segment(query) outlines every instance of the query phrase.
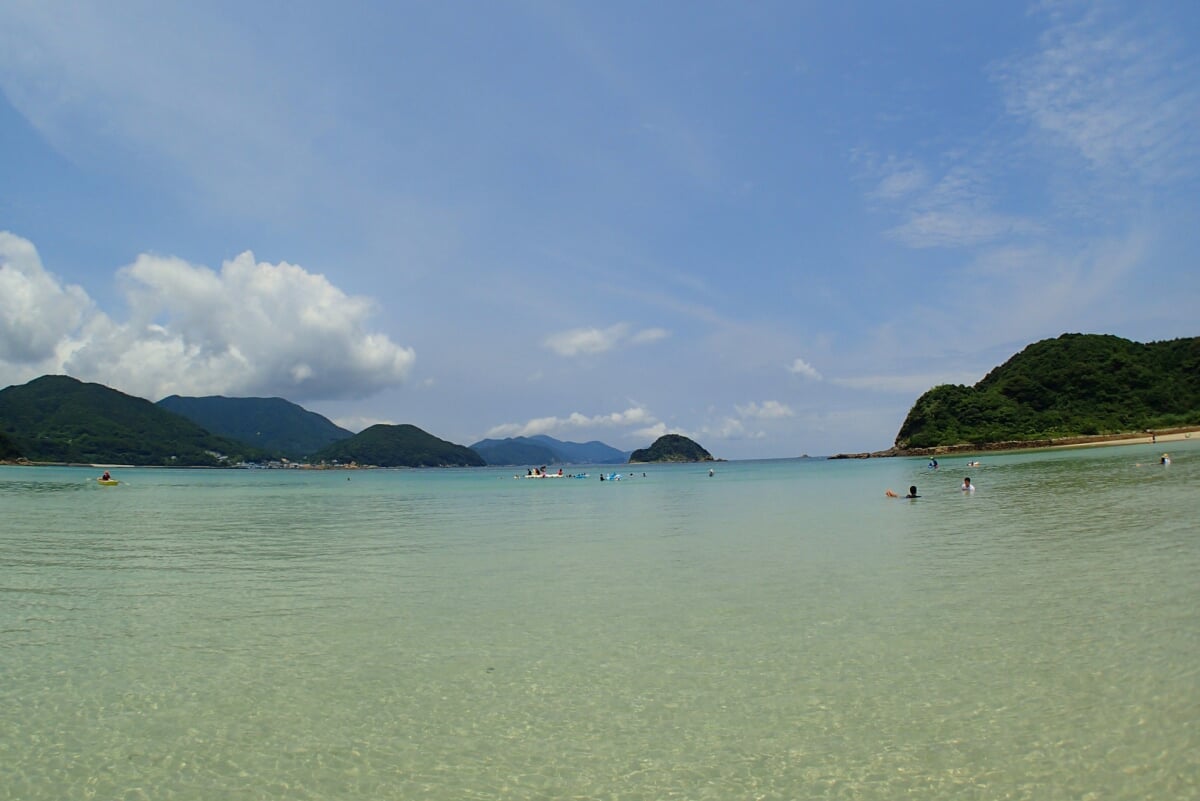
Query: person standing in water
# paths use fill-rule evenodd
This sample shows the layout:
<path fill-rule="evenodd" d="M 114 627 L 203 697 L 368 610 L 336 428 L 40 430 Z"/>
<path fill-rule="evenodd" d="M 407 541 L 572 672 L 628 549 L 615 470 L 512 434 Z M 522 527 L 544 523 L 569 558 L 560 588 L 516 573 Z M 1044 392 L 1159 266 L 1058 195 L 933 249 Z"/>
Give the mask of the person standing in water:
<path fill-rule="evenodd" d="M 972 492 L 975 490 L 975 486 L 971 483 L 971 479 L 969 477 L 965 477 L 961 486 L 961 490 L 965 492 Z"/>

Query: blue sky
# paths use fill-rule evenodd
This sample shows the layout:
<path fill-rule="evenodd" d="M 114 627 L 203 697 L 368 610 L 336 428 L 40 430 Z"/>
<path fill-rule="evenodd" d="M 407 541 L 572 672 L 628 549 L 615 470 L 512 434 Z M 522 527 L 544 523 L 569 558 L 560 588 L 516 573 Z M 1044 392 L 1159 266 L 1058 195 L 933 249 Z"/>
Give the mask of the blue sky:
<path fill-rule="evenodd" d="M 916 397 L 938 383 L 971 383 L 1030 343 L 1066 332 L 1111 333 L 1143 342 L 1196 335 L 1200 293 L 1200 5 L 1185 3 L 563 3 L 75 3 L 15 0 L 0 9 L 0 387 L 60 372 L 154 400 L 169 394 L 287 397 L 356 431 L 374 422 L 411 423 L 452 442 L 534 433 L 635 449 L 668 432 L 685 433 L 722 458 L 782 457 L 887 448 Z"/>

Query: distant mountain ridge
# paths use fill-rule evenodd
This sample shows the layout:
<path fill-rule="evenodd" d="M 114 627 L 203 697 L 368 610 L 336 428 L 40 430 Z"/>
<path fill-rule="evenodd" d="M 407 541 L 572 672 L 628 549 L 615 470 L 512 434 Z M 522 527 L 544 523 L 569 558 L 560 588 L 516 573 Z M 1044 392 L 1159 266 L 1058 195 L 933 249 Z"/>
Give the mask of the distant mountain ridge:
<path fill-rule="evenodd" d="M 191 397 L 172 395 L 158 401 L 156 405 L 186 418 L 215 434 L 237 440 L 271 453 L 295 459 L 303 458 L 333 443 L 353 436 L 353 432 L 340 428 L 326 418 L 282 398 L 227 397 L 221 396 Z"/>
<path fill-rule="evenodd" d="M 440 439 L 410 424 L 394 425 L 376 424 L 355 435 L 332 444 L 310 455 L 310 461 L 356 463 L 363 466 L 400 467 L 484 466 L 484 460 L 472 449 Z"/>
<path fill-rule="evenodd" d="M 216 435 L 188 420 L 141 398 L 133 397 L 99 384 L 83 382 L 65 375 L 47 375 L 0 391 L 0 430 L 24 457 L 32 461 L 182 466 L 215 466 L 246 458 L 257 458 L 262 454 L 244 443 Z"/>
<path fill-rule="evenodd" d="M 94 383 L 85 383 L 66 375 L 46 376 L 0 390 L 0 460 L 158 466 L 232 466 L 246 461 L 263 462 L 285 454 L 287 450 L 262 450 L 244 442 L 214 433 L 168 407 L 185 404 L 216 415 L 213 427 L 253 426 L 256 433 L 293 436 L 290 448 L 308 448 L 296 434 L 337 439 L 297 461 L 355 463 L 365 466 L 484 466 L 483 458 L 467 447 L 442 440 L 412 425 L 376 425 L 356 435 L 339 428 L 324 418 L 280 398 L 168 398 L 158 404 Z M 265 415 L 275 414 L 282 419 L 274 425 Z"/>
<path fill-rule="evenodd" d="M 484 439 L 469 446 L 490 465 L 602 464 L 622 464 L 628 459 L 629 452 L 619 450 L 599 441 L 581 443 L 561 441 L 547 435 L 537 435 L 530 437 L 518 437 L 502 439 Z"/>

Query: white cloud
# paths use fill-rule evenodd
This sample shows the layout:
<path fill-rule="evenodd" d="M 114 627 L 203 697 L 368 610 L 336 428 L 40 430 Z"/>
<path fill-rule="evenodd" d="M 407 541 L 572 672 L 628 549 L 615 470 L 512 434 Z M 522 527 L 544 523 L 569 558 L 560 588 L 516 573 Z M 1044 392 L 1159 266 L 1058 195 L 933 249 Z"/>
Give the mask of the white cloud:
<path fill-rule="evenodd" d="M 781 419 L 795 416 L 793 410 L 787 405 L 774 400 L 768 400 L 761 403 L 751 402 L 747 404 L 734 406 L 741 418 L 747 418 L 764 420 Z"/>
<path fill-rule="evenodd" d="M 1037 232 L 1038 226 L 1032 221 L 1017 217 L 959 207 L 944 207 L 914 212 L 908 221 L 889 230 L 888 234 L 906 245 L 916 248 L 939 247 L 962 247 L 990 242 L 1011 235 L 1022 235 Z"/>
<path fill-rule="evenodd" d="M 669 337 L 670 333 L 666 330 L 661 328 L 648 328 L 634 333 L 629 339 L 630 344 L 636 345 L 652 343 Z"/>
<path fill-rule="evenodd" d="M 733 417 L 724 417 L 714 425 L 705 425 L 695 439 L 740 440 L 758 440 L 767 438 L 766 432 L 760 429 L 752 430 L 747 427 L 745 419 L 741 419 Z"/>
<path fill-rule="evenodd" d="M 735 418 L 727 417 L 722 420 L 719 425 L 712 427 L 706 427 L 703 432 L 706 435 L 710 435 L 720 439 L 737 439 L 744 438 L 746 434 L 746 430 L 743 421 Z"/>
<path fill-rule="evenodd" d="M 10 234 L 0 235 L 0 311 L 0 370 L 27 381 L 30 371 L 64 373 L 153 400 L 172 394 L 282 395 L 294 401 L 360 397 L 403 381 L 415 359 L 413 351 L 365 328 L 374 306 L 365 299 L 348 296 L 327 280 L 296 265 L 257 263 L 249 251 L 224 264 L 219 272 L 174 258 L 144 255 L 118 272 L 131 317 L 120 323 L 97 310 L 79 287 L 62 287 L 43 268 L 32 243 Z"/>
<path fill-rule="evenodd" d="M 72 285 L 64 286 L 52 275 L 44 270 L 36 250 L 31 242 L 5 231 L 0 231 L 0 362 L 36 368 L 41 365 L 52 371 L 61 344 L 69 338 L 94 311 L 92 303 L 82 288 Z"/>
<path fill-rule="evenodd" d="M 1030 219 L 999 213 L 993 210 L 985 188 L 986 180 L 982 170 L 964 165 L 956 165 L 948 170 L 933 186 L 911 198 L 905 211 L 908 220 L 886 232 L 892 237 L 913 248 L 942 247 L 962 247 L 980 244 L 1015 235 L 1029 235 L 1039 231 L 1041 227 Z"/>
<path fill-rule="evenodd" d="M 624 411 L 590 416 L 575 412 L 565 417 L 550 416 L 532 419 L 524 423 L 506 423 L 495 426 L 486 433 L 488 438 L 498 438 L 528 436 L 591 428 L 615 428 L 634 425 L 660 425 L 656 419 L 646 410 L 640 407 L 633 407 Z"/>
<path fill-rule="evenodd" d="M 897 162 L 890 158 L 884 167 L 884 173 L 875 189 L 869 195 L 882 200 L 897 200 L 924 188 L 928 183 L 929 178 L 925 169 L 919 164 L 913 161 Z"/>
<path fill-rule="evenodd" d="M 653 441 L 671 432 L 666 424 L 661 422 L 631 432 L 631 438 L 641 439 Z"/>
<path fill-rule="evenodd" d="M 796 358 L 791 365 L 787 368 L 789 372 L 809 379 L 818 381 L 822 379 L 821 374 L 811 365 L 802 358 Z"/>
<path fill-rule="evenodd" d="M 544 346 L 562 356 L 570 357 L 605 352 L 621 346 L 647 344 L 658 341 L 669 336 L 669 332 L 660 328 L 647 328 L 632 333 L 628 323 L 618 323 L 606 328 L 579 328 L 551 334 L 544 341 Z"/>
<path fill-rule="evenodd" d="M 574 329 L 549 335 L 544 342 L 544 346 L 563 356 L 599 353 L 612 349 L 626 335 L 627 325 L 617 324 L 606 329 L 588 328 Z"/>

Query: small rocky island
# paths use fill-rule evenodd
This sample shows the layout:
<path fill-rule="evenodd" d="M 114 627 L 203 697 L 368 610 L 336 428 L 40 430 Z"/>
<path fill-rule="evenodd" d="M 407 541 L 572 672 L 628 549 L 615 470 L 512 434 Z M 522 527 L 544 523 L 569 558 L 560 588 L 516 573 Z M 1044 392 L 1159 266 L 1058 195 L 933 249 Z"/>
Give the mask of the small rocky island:
<path fill-rule="evenodd" d="M 715 461 L 714 457 L 705 449 L 692 440 L 685 436 L 676 434 L 669 434 L 658 438 L 649 448 L 636 450 L 630 455 L 629 463 L 678 462 L 702 462 Z"/>

